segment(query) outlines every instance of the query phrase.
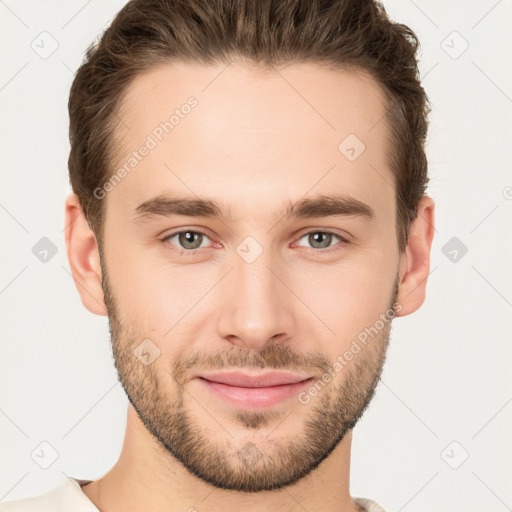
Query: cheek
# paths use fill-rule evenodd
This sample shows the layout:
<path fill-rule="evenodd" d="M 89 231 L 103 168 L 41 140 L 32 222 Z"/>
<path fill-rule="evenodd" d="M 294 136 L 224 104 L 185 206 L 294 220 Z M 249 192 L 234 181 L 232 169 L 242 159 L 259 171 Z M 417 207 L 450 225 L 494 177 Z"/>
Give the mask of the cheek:
<path fill-rule="evenodd" d="M 182 265 L 172 264 L 153 248 L 144 247 L 122 240 L 112 241 L 108 261 L 108 270 L 110 284 L 117 303 L 121 317 L 132 329 L 150 338 L 153 336 L 157 339 L 172 336 L 187 324 L 180 319 L 191 317 L 208 301 L 201 300 L 216 281 L 216 270 L 211 267 L 194 265 Z"/>
<path fill-rule="evenodd" d="M 330 329 L 325 330 L 328 338 L 330 334 L 342 343 L 349 341 L 366 327 L 373 325 L 380 315 L 388 309 L 394 287 L 397 262 L 393 253 L 388 254 L 380 248 L 366 250 L 346 259 L 335 265 L 316 265 L 313 271 L 296 273 L 302 276 L 300 280 L 296 279 L 294 289 L 315 317 L 314 324 L 323 330 L 327 325 Z"/>

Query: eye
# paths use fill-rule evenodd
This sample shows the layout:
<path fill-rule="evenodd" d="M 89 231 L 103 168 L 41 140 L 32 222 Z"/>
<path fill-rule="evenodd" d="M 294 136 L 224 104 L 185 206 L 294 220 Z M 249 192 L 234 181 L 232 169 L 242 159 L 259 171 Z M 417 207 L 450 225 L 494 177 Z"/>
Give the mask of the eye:
<path fill-rule="evenodd" d="M 194 254 L 196 251 L 201 253 L 201 249 L 205 247 L 202 243 L 205 238 L 209 238 L 204 232 L 196 230 L 186 229 L 187 230 L 177 231 L 168 235 L 162 239 L 162 242 L 168 242 L 177 247 L 177 251 L 180 253 L 189 253 Z M 174 237 L 177 243 L 171 242 Z"/>
<path fill-rule="evenodd" d="M 208 245 L 203 243 L 209 238 L 207 234 L 200 230 L 184 229 L 185 230 L 176 231 L 164 237 L 161 241 L 164 243 L 169 243 L 173 246 L 172 250 L 184 255 L 194 255 L 203 251 Z M 340 241 L 342 246 L 349 243 L 347 239 L 336 233 L 328 230 L 316 230 L 305 233 L 298 240 L 306 238 L 312 249 L 317 249 L 322 252 L 329 252 L 336 249 L 332 246 L 333 238 Z M 176 238 L 175 242 L 171 241 Z"/>
<path fill-rule="evenodd" d="M 330 231 L 320 230 L 315 231 L 311 231 L 303 235 L 299 240 L 307 237 L 307 240 L 311 245 L 313 249 L 318 249 L 322 251 L 332 248 L 331 243 L 333 241 L 333 237 L 341 241 L 342 245 L 348 243 L 348 241 L 340 235 L 334 232 Z"/>

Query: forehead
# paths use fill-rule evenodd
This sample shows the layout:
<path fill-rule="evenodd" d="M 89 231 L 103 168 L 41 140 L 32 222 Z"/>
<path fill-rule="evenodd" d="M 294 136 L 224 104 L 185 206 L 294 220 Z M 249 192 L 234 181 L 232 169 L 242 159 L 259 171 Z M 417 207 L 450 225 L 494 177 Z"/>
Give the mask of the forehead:
<path fill-rule="evenodd" d="M 222 196 L 223 202 L 258 206 L 263 196 L 270 201 L 302 198 L 308 193 L 346 192 L 372 205 L 375 209 L 388 208 L 393 199 L 393 179 L 387 165 L 387 154 L 389 147 L 387 122 L 384 118 L 387 105 L 381 89 L 370 77 L 358 71 L 326 69 L 315 63 L 305 63 L 263 70 L 241 62 L 211 66 L 177 62 L 159 66 L 137 77 L 130 85 L 123 96 L 119 115 L 123 122 L 118 125 L 117 134 L 122 142 L 115 157 L 114 170 L 126 164 L 141 147 L 151 147 L 142 158 L 138 157 L 122 184 L 113 191 L 112 196 L 122 196 L 134 207 L 142 201 L 175 190 L 195 195 Z"/>

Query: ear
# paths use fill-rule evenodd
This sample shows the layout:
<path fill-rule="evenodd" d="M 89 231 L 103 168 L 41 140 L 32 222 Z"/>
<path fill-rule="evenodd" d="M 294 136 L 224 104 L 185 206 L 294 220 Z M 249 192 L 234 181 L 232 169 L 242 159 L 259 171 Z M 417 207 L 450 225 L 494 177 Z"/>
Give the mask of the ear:
<path fill-rule="evenodd" d="M 434 216 L 435 202 L 428 196 L 423 196 L 418 208 L 418 214 L 410 227 L 407 247 L 400 257 L 400 281 L 397 301 L 402 307 L 396 311 L 396 316 L 406 316 L 416 311 L 424 303 L 428 275 L 430 270 L 430 252 L 435 229 L 434 222 Z"/>
<path fill-rule="evenodd" d="M 72 193 L 67 197 L 65 204 L 65 239 L 68 258 L 72 274 L 83 304 L 90 312 L 103 316 L 107 315 L 103 292 L 101 285 L 101 270 L 98 245 L 96 239 L 85 218 L 76 194 Z"/>

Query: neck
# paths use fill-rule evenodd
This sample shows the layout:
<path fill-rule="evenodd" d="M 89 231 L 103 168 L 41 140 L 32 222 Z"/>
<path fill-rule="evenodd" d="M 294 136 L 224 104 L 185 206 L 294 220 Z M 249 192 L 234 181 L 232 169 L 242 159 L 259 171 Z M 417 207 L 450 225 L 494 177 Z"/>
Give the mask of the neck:
<path fill-rule="evenodd" d="M 169 512 L 207 510 L 211 512 L 222 512 L 242 509 L 246 512 L 259 512 L 264 509 L 278 512 L 302 512 L 307 509 L 319 512 L 358 512 L 363 510 L 352 501 L 349 491 L 350 452 L 352 436 L 350 432 L 327 458 L 314 470 L 296 483 L 284 488 L 256 493 L 245 493 L 216 488 L 204 482 L 188 472 L 183 465 L 164 449 L 146 429 L 131 405 L 128 409 L 127 429 L 120 457 L 112 469 L 101 478 L 83 487 L 83 491 L 101 512 L 119 512 L 129 510 L 142 510 L 149 512 L 165 509 Z"/>

